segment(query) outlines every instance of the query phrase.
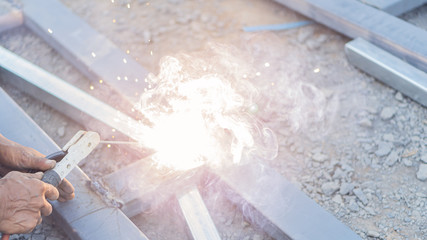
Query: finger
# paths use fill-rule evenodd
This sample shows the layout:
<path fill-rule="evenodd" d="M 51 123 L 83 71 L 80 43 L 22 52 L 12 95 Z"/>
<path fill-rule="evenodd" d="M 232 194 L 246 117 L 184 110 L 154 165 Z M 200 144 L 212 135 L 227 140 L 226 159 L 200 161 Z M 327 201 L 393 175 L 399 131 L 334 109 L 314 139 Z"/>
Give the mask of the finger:
<path fill-rule="evenodd" d="M 56 200 L 60 202 L 65 202 L 71 200 L 75 197 L 75 194 L 74 193 L 70 194 L 61 194 L 61 190 L 60 193 L 60 195 L 58 199 Z"/>
<path fill-rule="evenodd" d="M 38 220 L 37 225 L 40 225 L 42 223 L 43 219 L 41 216 Z"/>
<path fill-rule="evenodd" d="M 45 189 L 45 194 L 46 198 L 50 199 L 51 200 L 57 200 L 59 196 L 59 190 L 58 192 L 57 188 L 50 184 L 44 183 Z"/>
<path fill-rule="evenodd" d="M 66 179 L 64 178 L 58 188 L 59 188 L 61 194 L 61 190 L 62 191 L 65 193 L 71 194 L 74 193 L 75 190 L 71 183 Z"/>
<path fill-rule="evenodd" d="M 44 205 L 40 210 L 42 216 L 49 216 L 52 212 L 52 205 L 48 202 L 45 200 L 44 201 Z"/>
<path fill-rule="evenodd" d="M 54 167 L 56 163 L 56 161 L 47 159 L 43 157 L 39 156 L 35 156 L 34 154 L 28 152 L 24 152 L 23 155 L 20 165 L 23 168 L 40 170 L 45 171 L 50 169 Z"/>

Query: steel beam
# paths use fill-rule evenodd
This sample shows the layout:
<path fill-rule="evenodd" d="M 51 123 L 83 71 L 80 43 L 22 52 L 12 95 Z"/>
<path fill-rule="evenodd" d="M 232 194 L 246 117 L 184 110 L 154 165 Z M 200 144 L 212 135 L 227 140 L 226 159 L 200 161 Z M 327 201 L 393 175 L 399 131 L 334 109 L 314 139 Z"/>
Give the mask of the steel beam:
<path fill-rule="evenodd" d="M 92 118 L 98 121 L 94 124 L 90 124 L 94 129 L 87 130 L 95 130 L 102 133 L 113 128 L 119 131 L 130 138 L 135 134 L 137 126 L 143 128 L 137 121 L 93 97 L 83 91 L 20 57 L 4 48 L 0 47 L 0 67 L 13 74 L 19 77 L 9 82 L 17 87 L 21 90 L 29 94 L 45 103 L 74 120 L 81 123 L 85 123 Z"/>
<path fill-rule="evenodd" d="M 427 71 L 427 49 L 426 47 L 427 31 L 419 28 L 398 18 L 355 0 L 274 0 L 276 1 L 345 35 L 351 38 L 361 37 L 378 46 L 418 68 L 423 71 Z"/>
<path fill-rule="evenodd" d="M 397 16 L 410 11 L 427 3 L 427 0 L 360 0 L 361 2 L 369 5 L 379 9 L 390 14 Z"/>
<path fill-rule="evenodd" d="M 229 188 L 233 192 L 237 194 L 241 198 L 237 198 L 232 194 L 227 196 L 238 205 L 248 204 L 243 208 L 249 210 L 243 213 L 250 220 L 261 227 L 275 239 L 294 239 L 339 240 L 343 239 L 350 240 L 360 240 L 361 238 L 333 216 L 318 205 L 274 170 L 261 164 L 255 164 L 255 163 L 228 168 L 221 171 L 213 171 L 213 174 L 219 177 L 219 183 L 223 184 L 222 188 Z"/>
<path fill-rule="evenodd" d="M 148 239 L 123 213 L 120 209 L 108 205 L 90 188 L 89 184 L 90 180 L 84 172 L 78 166 L 66 177 L 75 187 L 76 197 L 70 201 L 62 203 L 56 201 L 52 202 L 53 208 L 53 213 L 52 215 L 57 222 L 56 226 L 61 226 L 71 239 L 80 239 L 84 240 L 99 239 Z M 47 135 L 0 87 L 0 108 L 4 114 L 0 114 L 0 131 L 4 136 L 25 146 L 31 147 L 46 155 L 61 150 Z"/>
<path fill-rule="evenodd" d="M 392 87 L 421 104 L 427 107 L 427 74 L 378 47 L 360 38 L 359 38 L 350 42 L 345 45 L 345 52 L 350 63 L 384 83 Z"/>
<path fill-rule="evenodd" d="M 41 1 L 27 0 L 22 0 L 24 17 L 24 24 L 46 41 L 65 58 L 91 80 L 98 81 L 101 79 L 106 83 L 111 86 L 126 99 L 134 103 L 138 100 L 140 95 L 148 85 L 144 80 L 148 73 L 145 69 L 130 56 L 122 51 L 104 36 L 95 30 L 71 11 L 58 0 L 45 0 Z"/>
<path fill-rule="evenodd" d="M 210 216 L 208 211 L 198 190 L 194 185 L 190 190 L 183 195 L 178 198 L 178 200 L 180 207 L 188 225 L 194 240 L 203 240 L 207 239 L 212 240 L 219 240 L 221 239 L 217 230 Z"/>

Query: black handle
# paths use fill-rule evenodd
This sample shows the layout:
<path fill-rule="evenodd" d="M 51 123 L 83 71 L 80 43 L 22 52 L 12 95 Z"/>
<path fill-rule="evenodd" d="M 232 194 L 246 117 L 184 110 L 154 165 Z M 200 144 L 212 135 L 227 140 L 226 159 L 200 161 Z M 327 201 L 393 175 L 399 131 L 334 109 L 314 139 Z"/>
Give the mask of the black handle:
<path fill-rule="evenodd" d="M 54 187 L 58 187 L 61 182 L 61 179 L 59 175 L 56 171 L 51 170 L 47 170 L 49 171 L 44 172 L 44 174 L 41 180 L 46 183 L 53 185 Z"/>

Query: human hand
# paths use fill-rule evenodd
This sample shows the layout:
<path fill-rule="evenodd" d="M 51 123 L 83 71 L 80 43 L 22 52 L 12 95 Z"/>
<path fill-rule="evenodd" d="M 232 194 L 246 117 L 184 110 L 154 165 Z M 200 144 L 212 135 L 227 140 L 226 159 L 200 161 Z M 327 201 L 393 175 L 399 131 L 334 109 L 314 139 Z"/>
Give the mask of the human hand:
<path fill-rule="evenodd" d="M 56 161 L 44 158 L 44 155 L 34 149 L 27 147 L 21 145 L 6 138 L 0 134 L 0 163 L 2 167 L 0 169 L 0 174 L 4 175 L 14 170 L 22 171 L 26 171 L 30 169 L 45 171 L 55 167 Z M 64 202 L 73 199 L 75 195 L 74 192 L 74 188 L 70 182 L 66 179 L 64 179 L 58 187 L 60 195 L 57 201 Z"/>
<path fill-rule="evenodd" d="M 3 175 L 11 171 L 16 170 L 22 171 L 32 169 L 44 171 L 48 170 L 54 167 L 56 163 L 54 160 L 49 160 L 44 158 L 44 155 L 34 149 L 27 147 L 21 145 L 6 138 L 0 134 L 0 163 L 2 166 L 2 173 Z"/>
<path fill-rule="evenodd" d="M 32 231 L 36 226 L 42 222 L 41 216 L 47 216 L 51 214 L 52 210 L 52 205 L 45 199 L 56 200 L 59 196 L 59 191 L 53 186 L 43 182 L 41 180 L 43 173 L 39 172 L 34 174 L 12 171 L 0 180 L 0 231 L 4 234 L 27 233 Z"/>

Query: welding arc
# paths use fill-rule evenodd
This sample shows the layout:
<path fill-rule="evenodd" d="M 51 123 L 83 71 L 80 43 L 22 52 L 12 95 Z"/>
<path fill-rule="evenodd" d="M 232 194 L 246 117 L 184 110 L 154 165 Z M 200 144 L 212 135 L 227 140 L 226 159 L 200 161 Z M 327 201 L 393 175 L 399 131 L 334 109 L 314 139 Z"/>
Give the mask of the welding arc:
<path fill-rule="evenodd" d="M 137 145 L 140 143 L 136 142 L 122 141 L 103 141 L 103 140 L 98 143 L 103 144 L 124 144 L 133 145 Z"/>

